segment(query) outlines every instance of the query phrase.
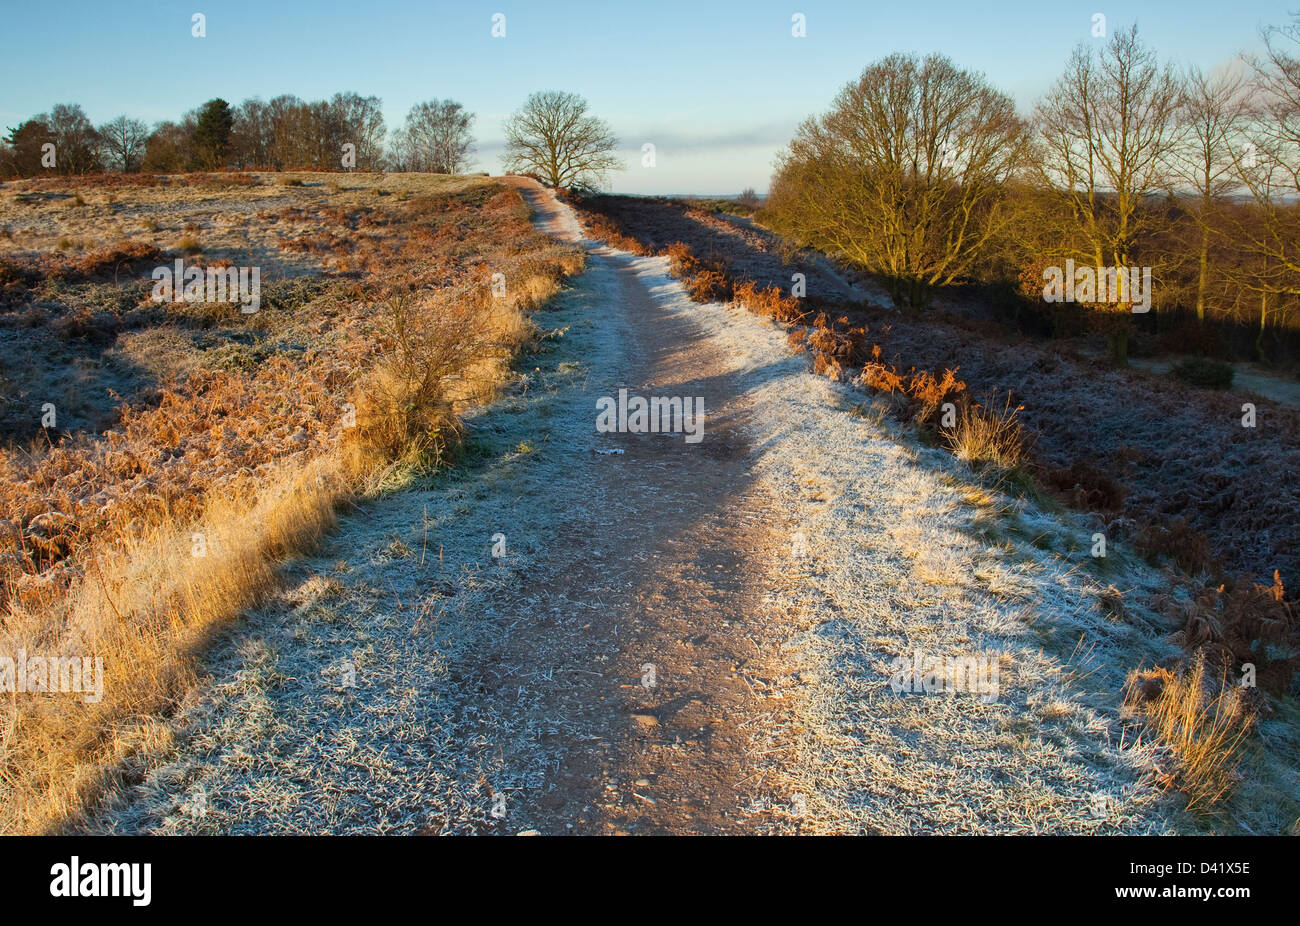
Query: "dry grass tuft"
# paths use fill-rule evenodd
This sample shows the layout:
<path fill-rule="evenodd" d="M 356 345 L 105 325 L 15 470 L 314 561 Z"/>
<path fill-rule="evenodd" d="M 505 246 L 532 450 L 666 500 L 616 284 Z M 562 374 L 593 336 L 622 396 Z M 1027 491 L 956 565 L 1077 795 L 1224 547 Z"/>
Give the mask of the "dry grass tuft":
<path fill-rule="evenodd" d="M 1225 797 L 1237 780 L 1236 767 L 1243 742 L 1253 725 L 1253 713 L 1246 704 L 1243 689 L 1229 685 L 1226 676 L 1217 687 L 1208 684 L 1205 659 L 1200 657 L 1178 672 L 1158 667 L 1148 670 L 1131 672 L 1126 683 L 1126 702 L 1141 715 L 1159 739 L 1171 751 L 1174 765 L 1158 774 L 1163 787 L 1178 789 L 1188 795 L 1188 809 L 1207 809 Z"/>
<path fill-rule="evenodd" d="M 1018 467 L 1025 459 L 1025 434 L 1016 416 L 1023 406 L 1012 408 L 1009 396 L 1001 410 L 989 405 L 965 404 L 957 410 L 955 427 L 940 430 L 953 453 L 959 458 L 972 465 L 988 463 L 1009 470 Z"/>
<path fill-rule="evenodd" d="M 385 356 L 369 378 L 356 403 L 356 428 L 350 432 L 351 440 L 386 463 L 403 460 L 426 468 L 440 465 L 460 439 L 460 429 L 446 385 L 448 378 L 462 370 L 484 350 L 484 339 L 476 326 L 481 310 L 465 301 L 420 301 L 413 294 L 394 294 L 385 302 L 383 319 L 378 334 Z"/>
<path fill-rule="evenodd" d="M 95 250 L 79 260 L 70 262 L 63 270 L 61 276 L 68 281 L 101 278 L 110 278 L 163 262 L 166 257 L 156 246 L 142 242 L 124 240 L 105 248 Z"/>

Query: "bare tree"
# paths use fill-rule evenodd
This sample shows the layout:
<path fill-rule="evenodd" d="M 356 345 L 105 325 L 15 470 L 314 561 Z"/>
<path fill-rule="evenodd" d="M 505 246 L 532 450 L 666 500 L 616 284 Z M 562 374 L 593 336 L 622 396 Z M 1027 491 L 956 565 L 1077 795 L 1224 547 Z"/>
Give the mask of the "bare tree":
<path fill-rule="evenodd" d="M 1300 193 L 1300 56 L 1300 16 L 1290 26 L 1270 27 L 1262 31 L 1267 53 L 1261 58 L 1253 58 L 1250 62 L 1255 72 L 1255 89 L 1258 95 L 1260 119 L 1257 126 L 1265 145 L 1267 157 L 1282 174 L 1278 179 L 1294 192 Z"/>
<path fill-rule="evenodd" d="M 465 172 L 470 167 L 473 139 L 470 130 L 475 116 L 456 101 L 435 99 L 417 104 L 408 112 L 404 125 L 394 136 L 391 153 L 393 161 L 399 170 L 452 174 Z"/>
<path fill-rule="evenodd" d="M 867 68 L 858 80 L 843 87 L 827 114 L 804 123 L 779 163 L 767 204 L 778 226 L 802 243 L 826 249 L 883 278 L 897 303 L 914 308 L 925 307 L 933 287 L 951 284 L 970 271 L 1006 218 L 1001 207 L 1003 183 L 1019 164 L 1027 130 L 1009 97 L 987 84 L 982 75 L 960 70 L 946 57 L 895 54 Z"/>
<path fill-rule="evenodd" d="M 292 94 L 283 94 L 267 102 L 265 116 L 270 126 L 270 164 L 275 169 L 280 170 L 311 165 L 311 154 L 309 150 L 312 146 L 310 126 L 311 118 L 308 105 Z"/>
<path fill-rule="evenodd" d="M 338 135 L 330 140 L 329 157 L 333 159 L 322 161 L 321 166 L 339 166 L 342 144 L 349 143 L 355 145 L 356 165 L 359 170 L 379 170 L 383 152 L 383 140 L 386 132 L 382 111 L 382 101 L 376 96 L 362 97 L 354 92 L 336 93 L 329 103 L 330 121 Z"/>
<path fill-rule="evenodd" d="M 48 117 L 42 115 L 35 118 L 47 123 L 57 147 L 57 160 L 59 172 L 67 174 L 82 174 L 99 172 L 104 168 L 100 158 L 101 138 L 79 104 L 56 104 Z"/>
<path fill-rule="evenodd" d="M 1251 93 L 1255 102 L 1244 141 L 1233 149 L 1234 172 L 1250 199 L 1242 219 L 1234 223 L 1230 232 L 1247 255 L 1245 272 L 1237 282 L 1257 295 L 1259 324 L 1256 346 L 1262 359 L 1264 335 L 1271 315 L 1281 315 L 1300 295 L 1300 172 L 1300 34 L 1300 17 L 1288 26 L 1263 29 L 1266 53 L 1249 61 L 1254 71 Z"/>
<path fill-rule="evenodd" d="M 138 171 L 143 160 L 146 144 L 151 133 L 148 125 L 140 120 L 121 115 L 113 120 L 99 127 L 98 131 L 102 141 L 103 150 L 107 156 L 107 166 L 125 173 L 132 173 Z"/>
<path fill-rule="evenodd" d="M 1179 79 L 1170 66 L 1160 66 L 1154 53 L 1142 45 L 1134 28 L 1114 34 L 1105 47 L 1095 53 L 1083 45 L 1076 48 L 1063 75 L 1036 108 L 1037 147 L 1031 162 L 1040 179 L 1056 193 L 1075 233 L 1065 256 L 1095 261 L 1096 267 L 1128 267 L 1136 243 L 1150 227 L 1154 210 L 1143 210 L 1146 198 L 1169 187 L 1171 157 L 1180 140 L 1178 109 L 1182 97 Z M 1121 297 L 1115 305 L 1098 306 L 1114 312 L 1109 329 L 1115 361 L 1126 364 L 1129 319 L 1118 314 L 1130 309 L 1127 274 L 1117 274 Z"/>
<path fill-rule="evenodd" d="M 193 143 L 194 117 L 191 112 L 184 117 L 180 123 L 166 121 L 156 125 L 147 142 L 143 164 L 145 170 L 164 173 L 172 173 L 190 170 L 194 161 Z"/>
<path fill-rule="evenodd" d="M 387 169 L 399 172 L 417 171 L 418 154 L 404 125 L 395 130 L 389 138 L 385 162 Z"/>
<path fill-rule="evenodd" d="M 502 159 L 506 172 L 537 173 L 546 184 L 558 188 L 595 189 L 603 185 L 610 171 L 622 169 L 623 164 L 611 153 L 618 147 L 618 140 L 604 121 L 588 113 L 588 102 L 577 94 L 557 91 L 545 91 L 532 94 L 521 108 L 509 117 L 505 125 L 506 149 Z"/>
<path fill-rule="evenodd" d="M 1195 304 L 1198 320 L 1204 322 L 1210 269 L 1209 255 L 1211 239 L 1223 226 L 1219 207 L 1240 184 L 1235 175 L 1234 146 L 1239 146 L 1239 136 L 1248 113 L 1247 82 L 1243 76 L 1226 70 L 1214 75 L 1207 75 L 1199 67 L 1191 66 L 1184 77 L 1180 116 L 1185 131 L 1171 161 L 1174 177 L 1192 191 L 1196 198 L 1194 216 L 1199 232 Z"/>
<path fill-rule="evenodd" d="M 234 163 L 244 170 L 271 167 L 271 153 L 273 142 L 268 105 L 258 97 L 244 100 L 236 110 L 232 142 Z"/>

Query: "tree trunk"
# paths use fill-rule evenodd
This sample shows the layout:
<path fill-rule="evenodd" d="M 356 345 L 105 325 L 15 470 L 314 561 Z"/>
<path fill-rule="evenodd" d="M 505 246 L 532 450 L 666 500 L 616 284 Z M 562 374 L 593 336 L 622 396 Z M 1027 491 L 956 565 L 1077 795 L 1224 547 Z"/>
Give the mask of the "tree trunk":
<path fill-rule="evenodd" d="M 1209 227 L 1203 225 L 1202 230 L 1199 257 L 1199 272 L 1197 285 L 1196 308 L 1198 323 L 1204 324 L 1205 318 L 1205 295 L 1208 273 L 1208 257 Z"/>
<path fill-rule="evenodd" d="M 1111 336 L 1111 358 L 1113 363 L 1118 366 L 1128 366 L 1128 350 L 1129 332 L 1121 330 L 1114 332 Z"/>
<path fill-rule="evenodd" d="M 1266 362 L 1264 346 L 1264 339 L 1266 327 L 1267 313 L 1267 292 L 1261 292 L 1260 297 L 1260 326 L 1255 345 L 1258 359 L 1262 363 Z"/>

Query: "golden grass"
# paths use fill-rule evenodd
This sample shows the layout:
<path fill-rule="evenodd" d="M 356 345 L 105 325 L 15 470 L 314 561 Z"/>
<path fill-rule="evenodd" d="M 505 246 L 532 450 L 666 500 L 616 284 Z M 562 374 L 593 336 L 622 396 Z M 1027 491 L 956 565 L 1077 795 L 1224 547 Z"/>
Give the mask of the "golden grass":
<path fill-rule="evenodd" d="M 73 693 L 12 697 L 0 715 L 0 832 L 41 833 L 68 828 L 116 787 L 140 774 L 147 756 L 169 745 L 168 717 L 195 684 L 198 656 L 212 636 L 276 589 L 279 562 L 310 549 L 333 526 L 337 507 L 378 489 L 393 466 L 437 466 L 453 450 L 460 431 L 458 414 L 470 405 L 492 399 L 509 373 L 511 359 L 537 335 L 528 313 L 556 295 L 564 276 L 582 270 L 583 255 L 532 232 L 519 194 L 509 190 L 485 205 L 430 199 L 430 205 L 478 224 L 458 237 L 446 235 L 443 251 L 387 258 L 381 246 L 365 255 L 372 280 L 384 280 L 389 293 L 373 305 L 379 320 L 312 363 L 278 370 L 264 363 L 248 374 L 202 372 L 202 402 L 179 387 L 156 409 L 129 415 L 102 462 L 80 444 L 57 448 L 30 463 L 44 493 L 58 493 L 62 484 L 124 486 L 136 456 L 147 460 L 154 445 L 175 446 L 216 430 L 205 415 L 217 405 L 233 430 L 227 439 L 264 449 L 265 459 L 251 475 L 174 491 L 157 473 L 142 491 L 123 494 L 120 519 L 86 527 L 77 499 L 64 499 L 36 569 L 6 591 L 0 654 L 78 655 L 104 660 L 104 698 L 94 704 Z M 293 436 L 292 403 L 256 397 L 272 386 L 330 414 Z M 482 261 L 489 259 L 514 281 L 505 298 L 491 297 Z M 403 175 L 384 178 L 396 188 L 426 189 L 419 178 Z M 490 185 L 453 178 L 448 198 Z M 355 407 L 355 426 L 339 418 L 336 405 L 349 395 Z M 354 378 L 344 376 L 337 363 L 344 355 L 362 371 Z M 368 311 L 353 311 L 333 322 L 372 318 Z M 29 493 L 33 513 L 51 499 Z M 223 459 L 224 443 L 200 458 Z M 451 268 L 455 283 L 433 283 Z M 31 544 L 18 519 L 19 541 Z"/>
<path fill-rule="evenodd" d="M 1172 752 L 1177 766 L 1161 774 L 1160 781 L 1164 786 L 1180 790 L 1188 796 L 1188 809 L 1206 809 L 1220 801 L 1234 786 L 1240 751 L 1253 723 L 1253 715 L 1244 702 L 1242 689 L 1228 683 L 1226 676 L 1214 689 L 1207 684 L 1205 659 L 1201 654 L 1181 674 L 1159 667 L 1142 672 L 1130 672 L 1127 684 L 1127 700 L 1136 706 L 1153 732 Z"/>
<path fill-rule="evenodd" d="M 199 520 L 182 527 L 158 525 L 116 548 L 95 551 L 88 574 L 61 601 L 53 602 L 61 627 L 50 627 L 50 611 L 28 613 L 25 620 L 6 620 L 2 649 L 100 657 L 104 667 L 104 698 L 88 704 L 78 695 L 64 694 L 31 698 L 9 715 L 1 740 L 4 759 L 0 772 L 7 794 L 0 821 L 3 832 L 47 833 L 92 803 L 108 784 L 121 783 L 130 774 L 123 761 L 158 745 L 161 726 L 154 718 L 169 714 L 194 682 L 194 655 L 213 632 L 256 604 L 276 583 L 276 563 L 312 547 L 333 524 L 335 507 L 355 492 L 361 472 L 346 469 L 341 454 L 335 453 L 281 475 L 259 491 L 211 499 Z"/>
<path fill-rule="evenodd" d="M 514 354 L 536 330 L 513 298 L 494 307 L 489 337 L 469 324 L 469 313 L 427 312 L 418 336 L 403 304 L 403 346 L 373 369 L 357 391 L 357 425 L 339 448 L 237 498 L 214 496 L 196 521 L 179 528 L 160 525 L 108 553 L 94 552 L 93 567 L 63 601 L 51 601 L 68 632 L 50 634 L 50 610 L 31 611 L 24 622 L 7 622 L 0 651 L 92 655 L 104 659 L 105 698 L 96 705 L 70 694 L 29 700 L 25 710 L 14 710 L 0 740 L 0 778 L 8 794 L 0 818 L 0 831 L 35 833 L 52 831 L 92 806 L 106 788 L 124 783 L 132 756 L 165 746 L 165 728 L 154 719 L 169 714 L 195 681 L 195 657 L 211 634 L 260 601 L 276 584 L 278 562 L 310 549 L 333 524 L 335 508 L 365 492 L 377 467 L 394 463 L 431 468 L 444 462 L 460 437 L 460 425 L 445 380 L 459 371 L 464 402 L 493 393 Z M 551 282 L 524 286 L 526 299 L 559 288 Z M 474 354 L 493 344 L 501 356 L 479 361 Z"/>
<path fill-rule="evenodd" d="M 1011 408 L 1009 396 L 1003 408 L 966 404 L 956 411 L 956 424 L 949 428 L 941 428 L 941 433 L 954 454 L 968 464 L 991 463 L 1004 469 L 1013 469 L 1024 461 L 1026 454 L 1024 431 L 1016 417 L 1020 407 Z"/>

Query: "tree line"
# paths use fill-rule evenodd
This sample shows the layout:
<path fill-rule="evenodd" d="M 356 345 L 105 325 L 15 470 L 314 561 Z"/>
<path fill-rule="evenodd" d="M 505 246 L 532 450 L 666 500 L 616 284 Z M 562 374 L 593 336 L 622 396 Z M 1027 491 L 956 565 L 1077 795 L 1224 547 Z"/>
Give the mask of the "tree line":
<path fill-rule="evenodd" d="M 345 92 L 326 100 L 309 102 L 288 94 L 266 101 L 253 97 L 234 107 L 218 97 L 174 120 L 151 125 L 124 114 L 96 127 L 77 103 L 60 104 L 13 127 L 0 140 L 0 178 L 144 171 L 158 173 L 222 169 L 406 170 L 445 173 L 465 172 L 472 165 L 474 116 L 456 101 L 435 99 L 412 106 L 402 126 L 388 134 L 378 97 Z"/>
<path fill-rule="evenodd" d="M 474 115 L 456 101 L 432 99 L 412 106 L 402 126 L 387 137 L 380 98 L 339 92 L 329 100 L 308 103 L 288 94 L 265 102 L 256 97 L 235 108 L 219 97 L 184 115 L 179 122 L 165 121 L 153 127 L 124 115 L 96 128 L 78 104 L 61 104 L 12 128 L 0 142 L 0 178 L 93 174 L 108 171 L 170 173 L 227 168 L 244 170 L 343 169 L 462 173 L 472 165 Z M 543 91 L 532 94 L 505 122 L 506 144 L 502 159 L 505 170 L 532 174 L 551 186 L 590 190 L 602 186 L 610 171 L 622 168 L 613 152 L 619 144 L 609 125 L 589 112 L 587 100 L 571 92 Z"/>
<path fill-rule="evenodd" d="M 937 287 L 966 283 L 1015 285 L 1023 296 L 1049 304 L 1051 283 L 1067 266 L 1084 283 L 1074 301 L 1086 306 L 1085 318 L 1109 334 L 1115 359 L 1124 360 L 1137 309 L 1188 312 L 1202 325 L 1214 320 L 1256 329 L 1255 350 L 1264 357 L 1266 332 L 1300 325 L 1300 24 L 1263 29 L 1264 51 L 1211 74 L 1161 61 L 1132 28 L 1075 49 L 1063 73 L 1026 118 L 1005 93 L 943 56 L 893 55 L 866 68 L 861 77 L 842 89 L 825 114 L 806 120 L 778 161 L 766 212 L 772 225 L 800 243 L 833 252 L 885 280 L 897 305 L 924 309 Z M 1117 268 L 1151 268 L 1152 292 L 1138 295 L 1133 276 Z M 1112 287 L 1103 296 L 1101 282 L 1108 272 Z"/>

